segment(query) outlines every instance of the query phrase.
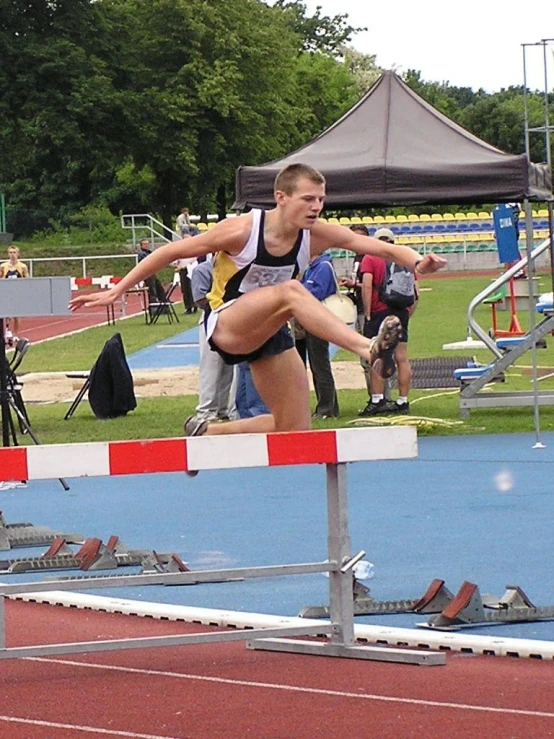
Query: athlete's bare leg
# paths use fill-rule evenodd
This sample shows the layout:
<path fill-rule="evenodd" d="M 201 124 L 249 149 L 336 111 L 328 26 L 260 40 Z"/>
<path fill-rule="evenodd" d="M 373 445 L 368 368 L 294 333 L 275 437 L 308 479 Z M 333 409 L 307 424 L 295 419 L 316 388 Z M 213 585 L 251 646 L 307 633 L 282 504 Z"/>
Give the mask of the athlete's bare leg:
<path fill-rule="evenodd" d="M 333 314 L 315 298 L 298 281 L 292 280 L 275 286 L 259 288 L 243 295 L 234 303 L 219 314 L 217 323 L 213 336 L 215 343 L 224 351 L 235 354 L 247 354 L 257 349 L 282 327 L 292 317 L 296 318 L 308 332 L 353 352 L 366 359 L 370 358 L 371 341 L 350 328 Z"/>
<path fill-rule="evenodd" d="M 250 365 L 256 388 L 272 413 L 222 424 L 213 424 L 208 427 L 206 435 L 214 435 L 240 433 L 266 433 L 274 431 L 284 431 L 305 430 L 311 427 L 309 396 L 309 388 L 306 369 L 296 349 L 292 348 L 280 354 L 261 358 Z"/>
<path fill-rule="evenodd" d="M 336 317 L 299 283 L 293 280 L 275 286 L 260 288 L 243 295 L 231 305 L 220 312 L 212 338 L 219 348 L 231 354 L 247 354 L 259 348 L 291 318 L 296 318 L 309 332 L 371 361 L 374 357 L 372 350 L 373 342 L 350 328 Z M 310 429 L 309 393 L 306 370 L 296 350 L 292 349 L 278 355 L 261 358 L 251 364 L 253 378 L 259 393 L 271 411 L 271 415 L 264 415 L 220 425 L 210 425 L 204 433 L 211 435 L 238 433 L 253 433 Z"/>

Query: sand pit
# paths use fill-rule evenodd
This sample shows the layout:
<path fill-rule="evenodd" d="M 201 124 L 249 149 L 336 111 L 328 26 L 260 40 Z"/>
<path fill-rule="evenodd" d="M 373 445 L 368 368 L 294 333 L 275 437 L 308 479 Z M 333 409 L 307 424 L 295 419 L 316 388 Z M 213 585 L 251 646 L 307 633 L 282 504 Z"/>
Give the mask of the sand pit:
<path fill-rule="evenodd" d="M 142 370 L 133 372 L 135 393 L 138 398 L 192 395 L 196 395 L 198 391 L 198 367 L 184 367 L 158 370 Z M 23 386 L 23 396 L 26 403 L 41 403 L 72 402 L 85 380 L 73 376 L 80 373 L 71 371 L 72 378 L 62 372 L 50 373 L 31 373 L 20 376 Z M 365 385 L 362 369 L 357 362 L 334 362 L 332 366 L 336 384 L 338 389 L 363 389 Z"/>

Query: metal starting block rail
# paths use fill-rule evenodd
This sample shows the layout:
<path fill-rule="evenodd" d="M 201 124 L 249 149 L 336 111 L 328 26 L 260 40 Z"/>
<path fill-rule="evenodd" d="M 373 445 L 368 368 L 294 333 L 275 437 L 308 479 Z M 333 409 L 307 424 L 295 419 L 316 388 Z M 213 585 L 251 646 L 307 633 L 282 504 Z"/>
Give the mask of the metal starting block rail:
<path fill-rule="evenodd" d="M 359 645 L 355 641 L 353 615 L 352 568 L 360 555 L 352 557 L 348 523 L 346 466 L 348 462 L 403 459 L 417 457 L 417 435 L 413 427 L 380 427 L 283 433 L 196 437 L 181 439 L 58 445 L 0 449 L 0 465 L 10 469 L 16 478 L 31 480 L 49 478 L 175 472 L 189 470 L 230 469 L 302 464 L 326 464 L 328 526 L 327 561 L 320 562 L 220 570 L 166 572 L 136 575 L 82 577 L 68 580 L 60 579 L 0 586 L 0 658 L 17 658 L 114 650 L 242 640 L 251 648 L 427 665 L 445 664 L 445 654 L 429 651 Z M 152 584 L 174 585 L 195 582 L 221 582 L 229 579 L 329 572 L 330 623 L 300 626 L 130 639 L 5 648 L 4 597 L 22 593 Z M 330 635 L 330 642 L 300 641 L 288 637 L 302 635 Z M 183 477 L 184 486 L 196 484 Z"/>
<path fill-rule="evenodd" d="M 369 589 L 354 578 L 353 583 L 353 610 L 354 616 L 371 615 L 385 615 L 409 613 L 440 613 L 452 600 L 454 596 L 444 585 L 444 581 L 437 579 L 433 580 L 422 597 L 418 599 L 377 600 L 371 597 Z M 327 604 L 323 606 L 305 606 L 297 616 L 308 619 L 329 618 L 330 608 Z"/>

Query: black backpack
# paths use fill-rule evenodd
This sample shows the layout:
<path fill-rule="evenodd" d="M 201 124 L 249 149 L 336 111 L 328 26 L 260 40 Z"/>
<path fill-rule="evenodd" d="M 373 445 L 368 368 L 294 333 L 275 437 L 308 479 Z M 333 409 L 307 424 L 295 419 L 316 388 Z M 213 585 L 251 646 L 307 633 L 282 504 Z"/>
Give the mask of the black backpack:
<path fill-rule="evenodd" d="M 415 300 L 415 279 L 412 271 L 405 267 L 400 266 L 391 261 L 387 261 L 383 281 L 379 289 L 379 296 L 381 301 L 390 307 L 396 309 L 408 308 L 414 304 Z"/>

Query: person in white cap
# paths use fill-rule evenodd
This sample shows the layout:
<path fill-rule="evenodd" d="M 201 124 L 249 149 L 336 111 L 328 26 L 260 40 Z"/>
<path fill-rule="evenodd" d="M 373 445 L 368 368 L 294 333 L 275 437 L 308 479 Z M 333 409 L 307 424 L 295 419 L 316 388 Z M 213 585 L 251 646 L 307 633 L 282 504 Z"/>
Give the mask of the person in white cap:
<path fill-rule="evenodd" d="M 385 378 L 371 370 L 371 393 L 366 406 L 358 414 L 364 418 L 382 414 L 397 413 L 405 414 L 409 413 L 408 395 L 411 387 L 412 371 L 408 355 L 408 323 L 417 303 L 418 295 L 417 285 L 413 272 L 403 274 L 400 268 L 391 267 L 391 263 L 379 256 L 367 255 L 362 258 L 359 270 L 362 284 L 362 298 L 365 318 L 364 335 L 370 339 L 378 334 L 382 321 L 393 315 L 400 320 L 402 329 L 399 341 L 394 351 L 394 359 L 396 364 L 399 395 L 395 403 L 385 399 Z M 395 241 L 395 234 L 388 228 L 379 228 L 373 237 L 392 245 Z M 397 290 L 392 289 L 395 278 L 402 286 Z"/>

